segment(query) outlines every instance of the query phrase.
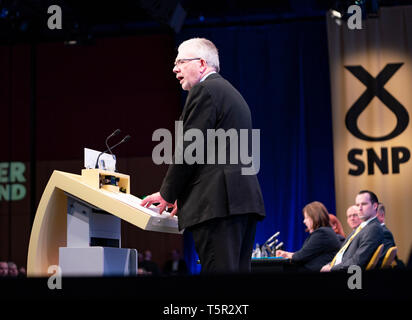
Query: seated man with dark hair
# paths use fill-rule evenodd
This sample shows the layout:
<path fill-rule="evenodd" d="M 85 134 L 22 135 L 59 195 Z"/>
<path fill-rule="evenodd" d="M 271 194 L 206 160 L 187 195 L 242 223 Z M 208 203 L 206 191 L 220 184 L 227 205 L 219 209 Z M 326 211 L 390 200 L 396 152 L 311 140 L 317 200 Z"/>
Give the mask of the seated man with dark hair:
<path fill-rule="evenodd" d="M 149 250 L 145 250 L 144 255 L 144 260 L 141 262 L 139 262 L 139 269 L 140 267 L 143 271 L 143 274 L 158 275 L 160 275 L 160 269 L 157 264 L 156 262 L 152 261 L 152 252 Z"/>
<path fill-rule="evenodd" d="M 380 258 L 378 262 L 378 266 L 381 266 L 385 256 L 388 250 L 392 247 L 396 246 L 394 238 L 392 232 L 386 227 L 385 222 L 385 206 L 381 203 L 379 203 L 376 216 L 379 221 L 380 222 L 383 229 L 384 240 L 383 241 L 384 247 Z M 404 263 L 396 256 L 395 259 L 397 268 L 398 267 L 404 267 Z"/>
<path fill-rule="evenodd" d="M 346 270 L 352 265 L 357 265 L 364 269 L 367 265 L 379 245 L 383 243 L 383 229 L 376 217 L 378 202 L 377 196 L 373 192 L 366 190 L 362 190 L 356 197 L 356 204 L 359 209 L 359 215 L 362 221 L 358 228 L 349 235 L 339 251 L 330 263 L 322 267 L 321 271 L 325 272 L 341 270 Z"/>
<path fill-rule="evenodd" d="M 163 269 L 163 273 L 167 275 L 183 275 L 188 274 L 188 270 L 187 265 L 184 259 L 181 258 L 180 251 L 177 249 L 173 249 L 171 252 L 171 259 L 167 261 L 166 262 Z"/>

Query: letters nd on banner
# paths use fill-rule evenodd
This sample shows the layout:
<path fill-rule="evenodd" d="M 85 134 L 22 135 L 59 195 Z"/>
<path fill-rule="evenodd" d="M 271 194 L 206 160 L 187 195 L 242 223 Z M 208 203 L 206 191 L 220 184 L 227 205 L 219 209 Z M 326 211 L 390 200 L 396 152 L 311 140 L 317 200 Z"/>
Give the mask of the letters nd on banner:
<path fill-rule="evenodd" d="M 412 244 L 412 233 L 410 229 L 412 225 L 412 162 L 411 158 L 412 140 L 411 116 L 412 112 L 412 6 L 380 8 L 378 17 L 362 20 L 362 30 L 350 30 L 345 23 L 337 24 L 333 18 L 328 16 L 327 20 L 332 101 L 335 183 L 337 216 L 344 223 L 346 234 L 350 231 L 346 223 L 346 209 L 353 204 L 358 190 L 367 189 L 375 192 L 386 209 L 386 224 L 394 235 L 400 258 L 406 261 Z"/>

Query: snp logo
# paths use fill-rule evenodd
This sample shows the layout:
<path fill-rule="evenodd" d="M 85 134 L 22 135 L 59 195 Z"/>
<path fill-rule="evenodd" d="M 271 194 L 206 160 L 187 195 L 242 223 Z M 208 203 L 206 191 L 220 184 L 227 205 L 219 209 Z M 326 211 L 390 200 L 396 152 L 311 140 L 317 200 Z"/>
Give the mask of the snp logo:
<path fill-rule="evenodd" d="M 351 134 L 358 139 L 370 142 L 375 142 L 390 141 L 403 133 L 409 125 L 410 118 L 407 110 L 384 86 L 405 63 L 388 63 L 375 78 L 361 65 L 343 66 L 367 88 L 348 110 L 345 119 L 345 123 L 346 127 Z M 364 150 L 357 148 L 349 149 L 347 160 L 356 167 L 349 169 L 349 174 L 355 176 L 361 176 L 366 170 L 367 165 L 367 175 L 375 175 L 375 164 L 383 175 L 400 173 L 400 165 L 406 163 L 410 160 L 411 154 L 410 150 L 405 146 L 392 146 L 389 150 L 388 147 L 381 146 L 381 156 L 372 148 L 366 149 L 366 160 L 361 159 Z M 369 105 L 374 97 L 377 97 L 388 110 L 392 112 L 397 120 L 395 128 L 389 133 L 385 135 L 375 136 L 368 135 L 361 131 L 358 125 L 358 118 Z M 389 165 L 389 157 L 392 162 L 392 169 Z"/>
<path fill-rule="evenodd" d="M 52 15 L 48 18 L 47 25 L 50 30 L 54 30 L 56 29 L 61 30 L 62 28 L 62 11 L 60 6 L 56 5 L 52 5 L 48 7 L 47 13 Z"/>

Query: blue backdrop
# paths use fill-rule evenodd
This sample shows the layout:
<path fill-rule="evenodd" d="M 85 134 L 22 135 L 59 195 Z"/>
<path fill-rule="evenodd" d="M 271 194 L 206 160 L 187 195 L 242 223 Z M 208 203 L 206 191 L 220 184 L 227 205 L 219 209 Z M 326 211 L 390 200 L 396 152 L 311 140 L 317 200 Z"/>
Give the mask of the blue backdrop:
<path fill-rule="evenodd" d="M 323 202 L 331 213 L 335 213 L 335 205 L 331 108 L 326 25 L 323 19 L 315 21 L 294 21 L 262 26 L 246 26 L 184 29 L 177 37 L 177 44 L 191 37 L 204 37 L 213 41 L 219 50 L 222 76 L 229 80 L 242 94 L 251 108 L 254 128 L 261 130 L 261 164 L 258 176 L 263 193 L 267 217 L 257 225 L 256 243 L 263 244 L 275 231 L 280 231 L 279 240 L 284 242 L 286 251 L 295 251 L 299 249 L 307 235 L 303 223 L 302 208 L 308 203 L 315 200 Z M 192 272 L 196 273 L 201 269 L 196 263 L 197 256 L 194 250 L 193 241 L 189 234 L 185 234 L 185 257 Z"/>

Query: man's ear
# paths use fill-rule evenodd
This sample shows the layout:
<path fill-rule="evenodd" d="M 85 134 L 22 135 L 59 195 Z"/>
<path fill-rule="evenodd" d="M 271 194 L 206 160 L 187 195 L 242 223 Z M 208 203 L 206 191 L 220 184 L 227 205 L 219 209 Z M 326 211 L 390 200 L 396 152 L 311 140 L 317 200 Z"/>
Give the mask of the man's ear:
<path fill-rule="evenodd" d="M 206 71 L 207 67 L 207 63 L 204 59 L 200 59 L 201 67 L 201 71 L 202 73 Z"/>

